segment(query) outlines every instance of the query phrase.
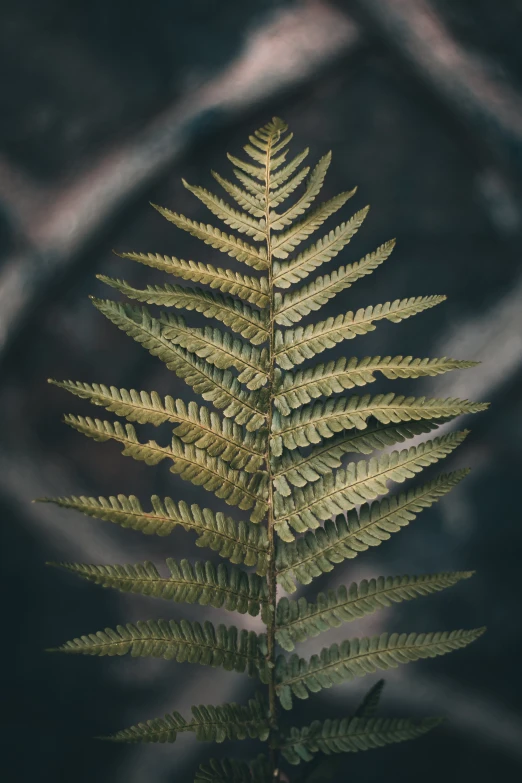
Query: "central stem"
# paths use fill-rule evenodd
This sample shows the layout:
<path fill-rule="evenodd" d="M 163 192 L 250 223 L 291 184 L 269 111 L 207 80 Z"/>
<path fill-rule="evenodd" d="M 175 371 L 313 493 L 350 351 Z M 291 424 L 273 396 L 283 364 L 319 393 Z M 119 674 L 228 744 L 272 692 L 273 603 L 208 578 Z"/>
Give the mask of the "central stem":
<path fill-rule="evenodd" d="M 275 354 L 274 345 L 274 305 L 270 224 L 270 164 L 273 135 L 271 134 L 268 143 L 266 159 L 265 184 L 265 213 L 269 292 L 269 369 L 268 390 L 269 394 L 267 426 L 268 430 L 267 447 L 265 458 L 268 477 L 268 522 L 269 564 L 267 578 L 268 589 L 267 658 L 269 666 L 269 708 L 270 730 L 269 746 L 273 780 L 279 781 L 278 758 L 278 752 L 275 744 L 277 729 L 277 699 L 275 677 L 275 620 L 277 597 L 277 588 L 275 564 L 275 540 L 273 498 L 273 489 L 270 459 L 270 434 L 272 430 L 274 371 Z"/>

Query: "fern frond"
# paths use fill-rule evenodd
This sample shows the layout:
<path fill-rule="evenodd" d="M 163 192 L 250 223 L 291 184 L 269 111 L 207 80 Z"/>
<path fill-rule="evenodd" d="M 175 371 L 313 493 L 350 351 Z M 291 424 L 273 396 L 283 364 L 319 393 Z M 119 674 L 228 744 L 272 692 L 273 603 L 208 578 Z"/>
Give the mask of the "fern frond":
<path fill-rule="evenodd" d="M 275 174 L 270 177 L 270 191 L 276 191 L 288 180 L 309 154 L 309 148 L 306 148 Z"/>
<path fill-rule="evenodd" d="M 370 207 L 365 207 L 354 215 L 349 221 L 341 223 L 338 227 L 330 232 L 290 261 L 282 262 L 275 261 L 273 265 L 274 279 L 274 285 L 279 288 L 287 288 L 305 278 L 316 268 L 335 257 L 346 246 L 362 224 L 368 213 Z M 333 199 L 306 217 L 298 224 L 281 235 L 284 249 L 292 250 L 293 246 L 304 239 L 325 221 L 321 217 L 323 210 L 332 215 L 331 206 L 337 203 L 336 199 L 345 197 L 343 203 L 356 192 L 354 190 Z M 291 295 L 285 296 L 285 301 L 295 296 L 299 292 L 295 292 Z M 281 294 L 275 294 L 276 305 L 281 299 Z M 275 253 L 277 257 L 284 258 L 289 254 L 282 255 Z M 310 285 L 315 285 L 316 281 Z"/>
<path fill-rule="evenodd" d="M 283 213 L 277 216 L 274 214 L 275 220 L 271 224 L 272 230 L 280 230 L 285 226 L 291 225 L 295 219 L 304 213 L 310 206 L 321 190 L 332 156 L 331 151 L 319 160 L 307 181 L 305 191 L 299 199 L 288 209 Z"/>
<path fill-rule="evenodd" d="M 300 488 L 295 488 L 288 497 L 276 492 L 274 498 L 275 527 L 280 537 L 287 541 L 293 541 L 293 535 L 288 526 L 299 532 L 304 532 L 310 528 L 315 529 L 323 521 L 335 514 L 343 513 L 366 501 L 371 501 L 381 495 L 386 495 L 389 491 L 387 482 L 391 480 L 397 483 L 401 483 L 450 454 L 467 437 L 468 431 L 461 431 L 423 442 L 417 446 L 384 454 L 379 457 L 348 464 L 346 468 L 321 478 L 316 483 Z"/>
<path fill-rule="evenodd" d="M 273 776 L 267 756 L 259 755 L 255 760 L 248 765 L 244 762 L 233 759 L 210 759 L 208 763 L 203 763 L 198 769 L 194 783 L 272 783 Z"/>
<path fill-rule="evenodd" d="M 262 166 L 256 166 L 237 158 L 229 153 L 227 153 L 227 157 L 230 162 L 244 173 L 258 180 L 262 183 L 264 183 L 265 177 L 265 168 Z"/>
<path fill-rule="evenodd" d="M 92 297 L 93 304 L 99 311 L 119 328 L 145 347 L 152 355 L 156 356 L 206 400 L 212 402 L 216 408 L 221 409 L 226 417 L 234 418 L 238 424 L 245 424 L 246 428 L 253 431 L 262 427 L 266 422 L 266 411 L 267 403 L 259 392 L 249 392 L 242 388 L 236 378 L 229 372 L 224 372 L 204 361 L 200 360 L 164 336 L 163 329 L 171 324 L 171 319 L 163 313 L 160 320 L 151 317 L 146 308 L 136 308 L 107 300 L 99 300 Z"/>
<path fill-rule="evenodd" d="M 263 152 L 260 147 L 252 146 L 252 144 L 243 145 L 243 150 L 248 154 L 251 159 L 265 167 L 267 162 L 267 147 L 265 147 Z M 279 156 L 274 156 L 274 151 L 275 147 L 271 147 L 271 154 L 269 157 L 269 170 L 274 171 L 282 165 L 285 161 L 288 154 L 288 150 L 284 150 Z M 285 145 L 294 136 L 291 133 L 283 143 Z M 280 149 L 281 149 L 281 145 L 275 145 Z"/>
<path fill-rule="evenodd" d="M 170 471 L 198 486 L 202 486 L 207 490 L 212 492 L 219 498 L 223 499 L 227 505 L 234 505 L 243 510 L 252 509 L 250 516 L 252 522 L 261 522 L 264 518 L 267 510 L 268 488 L 268 477 L 266 472 L 259 470 L 255 473 L 251 474 L 241 471 L 231 470 L 228 464 L 217 457 L 209 457 L 206 452 L 191 445 L 185 445 L 173 439 L 171 448 L 173 465 L 170 467 Z"/>
<path fill-rule="evenodd" d="M 65 422 L 84 435 L 98 441 L 115 440 L 123 445 L 122 454 L 144 462 L 149 465 L 156 465 L 166 458 L 173 462 L 170 471 L 198 486 L 202 486 L 224 500 L 229 505 L 237 506 L 244 510 L 253 509 L 250 516 L 251 521 L 258 522 L 264 518 L 267 506 L 266 499 L 268 495 L 267 484 L 267 474 L 262 471 L 251 474 L 233 470 L 218 457 L 211 457 L 206 452 L 191 445 L 185 445 L 173 437 L 171 447 L 161 447 L 154 440 L 143 444 L 138 440 L 134 427 L 130 424 L 123 426 L 118 422 L 113 423 L 80 416 L 66 415 Z"/>
<path fill-rule="evenodd" d="M 296 590 L 294 580 L 305 586 L 321 574 L 331 572 L 335 565 L 347 559 L 352 559 L 372 546 L 377 546 L 414 520 L 421 511 L 431 506 L 458 484 L 470 471 L 465 469 L 439 476 L 425 485 L 413 488 L 396 496 L 387 497 L 375 503 L 362 505 L 357 513 L 353 508 L 346 516 L 340 515 L 334 520 L 326 520 L 324 527 L 306 533 L 303 537 L 291 542 L 278 541 L 276 555 L 277 580 L 290 594 Z"/>
<path fill-rule="evenodd" d="M 333 469 L 341 467 L 345 455 L 349 453 L 370 454 L 375 450 L 401 443 L 416 435 L 427 433 L 437 428 L 445 420 L 431 421 L 422 420 L 398 424 L 393 423 L 383 424 L 377 422 L 364 430 L 342 432 L 330 440 L 319 444 L 310 451 L 304 454 L 298 449 L 291 451 L 285 450 L 281 457 L 271 457 L 271 464 L 274 486 L 283 496 L 291 493 L 289 485 L 300 487 L 316 481 L 321 477 L 331 473 Z"/>
<path fill-rule="evenodd" d="M 261 138 L 255 134 L 248 137 L 250 144 L 242 148 L 256 161 L 264 164 L 269 148 L 272 157 L 287 145 L 293 138 L 293 133 L 290 133 L 281 139 L 281 134 L 286 132 L 287 126 L 278 118 L 273 118 L 279 122 L 277 129 L 274 125 L 269 132 L 269 137 Z M 271 161 L 271 169 L 277 168 L 282 162 L 281 158 L 286 155 L 288 151 L 285 151 L 280 158 L 274 158 L 274 163 Z"/>
<path fill-rule="evenodd" d="M 257 140 L 255 137 L 251 137 L 251 143 L 243 146 L 243 150 L 247 153 L 250 158 L 261 165 L 264 165 L 266 162 L 266 148 L 264 147 L 258 146 Z M 286 151 L 282 154 L 283 160 L 286 156 L 288 151 Z"/>
<path fill-rule="evenodd" d="M 64 422 L 80 433 L 99 442 L 114 440 L 120 443 L 124 446 L 122 454 L 144 462 L 149 466 L 153 466 L 168 458 L 172 459 L 174 455 L 170 447 L 159 446 L 154 440 L 143 444 L 138 440 L 135 428 L 130 424 L 123 425 L 119 422 L 111 422 L 89 417 L 77 416 L 73 414 L 65 414 Z"/>
<path fill-rule="evenodd" d="M 254 194 L 242 189 L 237 185 L 229 181 L 214 171 L 210 173 L 229 195 L 232 196 L 237 203 L 250 214 L 258 218 L 264 218 L 265 214 L 265 209 L 259 194 Z"/>
<path fill-rule="evenodd" d="M 69 381 L 56 381 L 49 378 L 49 382 L 78 396 L 119 415 L 126 417 L 128 421 L 157 426 L 165 422 L 177 423 L 173 433 L 185 443 L 190 443 L 206 451 L 212 456 L 218 456 L 236 469 L 243 469 L 247 472 L 254 472 L 262 466 L 267 438 L 266 432 L 246 433 L 230 419 L 223 419 L 216 413 L 191 402 L 187 405 L 184 401 L 167 396 L 162 400 L 156 392 L 150 392 L 120 389 L 103 385 Z"/>
<path fill-rule="evenodd" d="M 277 364 L 287 370 L 305 361 L 345 340 L 352 339 L 359 335 L 365 334 L 376 329 L 373 322 L 384 319 L 397 323 L 436 305 L 445 300 L 446 296 L 424 296 L 400 300 L 358 310 L 355 314 L 351 311 L 342 315 L 302 327 L 288 329 L 284 332 L 277 330 L 275 334 L 275 350 Z"/>
<path fill-rule="evenodd" d="M 257 575 L 266 575 L 268 565 L 269 549 L 266 527 L 245 521 L 237 522 L 230 517 L 195 504 L 189 505 L 183 501 L 175 503 L 169 496 L 162 500 L 156 495 L 151 497 L 152 510 L 146 512 L 135 495 L 121 495 L 95 498 L 94 497 L 78 496 L 50 498 L 40 498 L 39 502 L 52 503 L 60 507 L 77 511 L 87 516 L 109 522 L 150 535 L 167 536 L 179 525 L 188 531 L 194 531 L 197 535 L 196 546 L 209 548 L 235 564 L 242 564 L 255 567 Z"/>
<path fill-rule="evenodd" d="M 274 436 L 272 440 L 272 453 L 276 456 L 280 456 L 283 445 L 290 450 L 318 443 L 345 429 L 357 428 L 362 430 L 366 429 L 368 420 L 372 416 L 382 423 L 396 423 L 413 420 L 445 418 L 482 411 L 487 408 L 487 404 L 471 402 L 457 398 L 416 398 L 390 393 L 385 395 L 339 398 L 332 398 L 324 402 L 317 402 L 295 411 L 288 417 L 281 417 L 277 411 L 274 412 Z"/>
<path fill-rule="evenodd" d="M 283 296 L 277 292 L 274 296 L 275 308 L 275 322 L 280 325 L 289 326 L 299 321 L 311 312 L 319 310 L 326 302 L 364 276 L 370 274 L 382 263 L 387 259 L 393 249 L 395 242 L 393 240 L 382 245 L 375 251 L 367 255 L 358 262 L 345 266 L 340 267 L 329 275 L 319 276 L 311 282 L 294 291 Z M 311 270 L 331 258 L 330 252 L 337 247 L 341 250 L 349 224 L 344 223 L 326 237 L 323 245 L 323 239 L 316 243 L 314 253 L 310 257 Z M 337 255 L 338 249 L 332 255 Z"/>
<path fill-rule="evenodd" d="M 250 699 L 247 706 L 231 703 L 218 706 L 204 705 L 191 707 L 193 719 L 187 721 L 177 712 L 144 722 L 119 731 L 102 739 L 117 742 L 146 742 L 157 743 L 174 742 L 180 732 L 194 732 L 198 741 L 215 742 L 220 743 L 226 740 L 240 740 L 248 738 L 266 740 L 269 733 L 265 704 L 260 698 Z"/>
<path fill-rule="evenodd" d="M 248 521 L 239 521 L 207 508 L 154 495 L 145 510 L 136 496 L 42 498 L 46 502 L 147 534 L 166 535 L 178 527 L 195 533 L 197 547 L 208 547 L 230 563 L 166 558 L 165 566 L 148 561 L 128 564 L 51 563 L 92 583 L 114 590 L 260 617 L 266 634 L 186 620 L 151 620 L 109 628 L 65 642 L 58 651 L 97 656 L 126 655 L 193 662 L 245 673 L 260 680 L 269 692 L 244 704 L 196 705 L 188 717 L 175 712 L 125 728 L 106 738 L 115 742 L 175 742 L 179 733 L 193 732 L 199 740 L 219 742 L 249 738 L 268 741 L 268 753 L 247 764 L 229 758 L 200 765 L 195 783 L 270 783 L 285 778 L 278 761 L 315 763 L 299 780 L 329 777 L 333 760 L 314 761 L 315 754 L 359 751 L 411 739 L 436 726 L 439 719 L 375 718 L 383 681 L 374 684 L 352 716 L 285 730 L 276 701 L 289 710 L 293 700 L 346 681 L 415 660 L 441 655 L 472 643 L 484 630 L 381 635 L 334 644 L 308 659 L 276 654 L 278 644 L 291 654 L 297 643 L 391 605 L 440 591 L 472 576 L 469 570 L 418 576 L 381 576 L 318 593 L 314 599 L 278 597 L 278 586 L 290 594 L 345 561 L 390 538 L 457 485 L 468 470 L 449 473 L 390 497 L 391 481 L 399 485 L 450 454 L 468 434 L 466 430 L 395 446 L 465 414 L 483 411 L 489 406 L 464 399 L 344 392 L 371 383 L 381 375 L 388 379 L 431 377 L 477 364 L 445 357 L 428 359 L 402 355 L 347 357 L 308 367 L 303 363 L 344 341 L 374 330 L 379 321 L 401 322 L 443 301 L 445 296 L 417 296 L 357 309 L 301 327 L 298 323 L 383 263 L 393 250 L 395 239 L 326 275 L 320 267 L 340 254 L 365 220 L 369 206 L 321 236 L 357 189 L 318 199 L 332 158 L 329 152 L 312 169 L 305 164 L 308 148 L 296 155 L 290 151 L 291 134 L 282 119 L 276 117 L 252 133 L 239 156 L 228 155 L 235 177 L 212 176 L 224 189 L 217 195 L 202 186 L 181 182 L 217 219 L 216 226 L 152 205 L 167 220 L 215 250 L 251 267 L 243 274 L 209 264 L 157 254 L 129 252 L 121 256 L 181 279 L 137 288 L 125 281 L 98 274 L 98 278 L 134 302 L 130 305 L 91 297 L 99 312 L 146 349 L 207 402 L 208 406 L 151 392 L 71 381 L 50 382 L 120 417 L 116 422 L 68 414 L 66 423 L 96 441 L 116 440 L 125 454 L 152 466 L 166 460 L 171 473 L 248 512 Z M 171 427 L 166 445 L 139 439 L 133 424 Z M 137 302 L 164 308 L 156 318 Z M 194 328 L 181 310 L 201 314 Z"/>
<path fill-rule="evenodd" d="M 296 644 L 330 629 L 340 627 L 343 623 L 352 621 L 393 604 L 440 591 L 472 576 L 474 572 L 467 571 L 418 576 L 381 577 L 351 584 L 349 588 L 342 586 L 335 590 L 330 589 L 327 595 L 320 593 L 312 604 L 302 597 L 297 600 L 290 600 L 284 597 L 279 600 L 276 612 L 276 621 L 278 628 L 276 634 L 277 641 L 286 651 L 292 651 Z"/>
<path fill-rule="evenodd" d="M 123 252 L 125 253 L 115 253 L 120 257 L 136 261 L 142 264 L 193 282 L 205 284 L 224 293 L 238 296 L 242 299 L 263 308 L 267 307 L 269 303 L 268 282 L 267 277 L 257 277 L 247 276 L 229 269 L 224 269 L 200 262 L 188 261 L 164 255 L 148 253 Z"/>
<path fill-rule="evenodd" d="M 341 193 L 324 203 L 300 221 L 282 233 L 275 235 L 272 244 L 272 253 L 275 258 L 285 259 L 296 247 L 318 229 L 327 219 L 341 208 L 355 193 L 357 189 Z M 351 236 L 355 234 L 367 214 L 367 210 L 361 210 L 349 221 L 353 228 Z"/>
<path fill-rule="evenodd" d="M 239 630 L 233 626 L 228 627 L 221 624 L 217 628 L 207 620 L 203 625 L 195 621 L 182 620 L 178 622 L 171 620 L 158 620 L 140 621 L 135 624 L 118 625 L 115 630 L 108 628 L 104 630 L 67 641 L 63 645 L 48 651 L 99 656 L 121 656 L 129 653 L 134 657 L 152 657 L 208 665 L 260 677 L 261 681 L 265 681 L 267 671 L 266 662 L 260 650 L 261 637 L 252 631 Z"/>
<path fill-rule="evenodd" d="M 271 209 L 277 206 L 292 194 L 307 176 L 310 170 L 310 167 L 304 167 L 294 176 L 269 195 L 268 204 Z M 276 221 L 278 216 L 274 213 Z"/>
<path fill-rule="evenodd" d="M 246 429 L 253 432 L 266 427 L 266 418 L 267 396 L 261 392 L 250 392 L 242 388 L 238 380 L 228 371 L 224 371 L 210 365 L 204 360 L 199 359 L 183 349 L 173 345 L 173 348 L 179 350 L 177 360 L 171 360 L 170 367 L 182 379 L 206 400 L 212 402 L 215 407 L 222 410 L 225 417 L 232 418 L 240 425 L 245 425 Z"/>
<path fill-rule="evenodd" d="M 277 377 L 279 384 L 274 403 L 283 415 L 290 415 L 291 411 L 322 396 L 330 397 L 334 394 L 349 389 L 366 385 L 376 380 L 374 373 L 378 372 L 391 380 L 402 378 L 432 377 L 459 369 L 465 369 L 477 366 L 478 362 L 463 360 L 457 360 L 446 357 L 423 359 L 406 356 L 383 356 L 358 358 L 354 357 L 347 359 L 345 357 L 295 373 L 286 373 Z"/>
<path fill-rule="evenodd" d="M 186 180 L 182 179 L 183 186 L 192 193 L 216 216 L 231 228 L 252 237 L 256 241 L 263 241 L 266 237 L 266 227 L 263 220 L 256 220 L 247 214 L 239 212 L 228 205 L 227 203 L 204 188 L 190 185 Z"/>
<path fill-rule="evenodd" d="M 241 240 L 214 227 L 209 224 L 201 223 L 191 220 L 183 215 L 173 212 L 165 208 L 151 204 L 160 214 L 179 228 L 186 231 L 210 246 L 258 270 L 264 270 L 268 268 L 266 249 L 262 246 L 258 248 L 249 245 Z"/>
<path fill-rule="evenodd" d="M 269 147 L 274 152 L 285 146 L 291 139 L 294 134 L 290 134 L 281 140 L 281 134 L 285 133 L 288 129 L 288 125 L 279 117 L 274 116 L 268 123 L 254 132 L 254 135 L 249 137 L 250 141 L 261 149 L 266 151 Z"/>
<path fill-rule="evenodd" d="M 202 314 L 207 318 L 214 318 L 220 321 L 247 339 L 253 344 L 257 345 L 267 341 L 268 335 L 267 323 L 263 313 L 252 308 L 236 299 L 196 288 L 186 288 L 181 286 L 167 284 L 161 285 L 149 285 L 144 289 L 136 289 L 123 280 L 115 279 L 102 275 L 97 275 L 98 279 L 119 291 L 129 298 L 142 302 L 198 312 Z"/>
<path fill-rule="evenodd" d="M 373 718 L 377 711 L 385 683 L 385 679 L 380 679 L 368 690 L 354 714 L 354 717 L 359 718 Z"/>
<path fill-rule="evenodd" d="M 164 320 L 162 331 L 166 338 L 218 368 L 223 370 L 233 367 L 239 371 L 238 381 L 246 384 L 247 388 L 256 391 L 268 382 L 267 351 L 243 342 L 228 333 L 212 327 L 196 328 L 189 327 L 182 316 L 176 316 L 168 314 Z"/>
<path fill-rule="evenodd" d="M 257 197 L 260 201 L 264 201 L 265 193 L 265 186 L 248 175 L 238 168 L 234 168 L 233 172 L 235 176 L 243 185 L 249 193 Z"/>
<path fill-rule="evenodd" d="M 98 585 L 108 588 L 113 588 L 123 592 L 130 592 L 167 600 L 177 603 L 198 603 L 203 606 L 210 606 L 253 616 L 261 614 L 266 623 L 268 594 L 266 581 L 256 574 L 246 572 L 236 567 L 227 568 L 226 564 L 219 564 L 217 568 L 210 562 L 195 561 L 192 565 L 186 558 L 179 562 L 167 557 L 166 564 L 171 574 L 167 577 L 162 576 L 154 564 L 149 561 L 132 565 L 100 565 L 62 562 L 50 564 L 64 569 Z"/>
<path fill-rule="evenodd" d="M 436 727 L 443 721 L 439 718 L 410 719 L 404 718 L 369 718 L 349 717 L 351 718 L 316 721 L 302 729 L 292 728 L 289 736 L 284 739 L 281 748 L 281 753 L 290 764 L 297 765 L 302 761 L 312 761 L 315 753 L 320 752 L 327 754 L 345 752 L 359 752 L 415 739 Z"/>
<path fill-rule="evenodd" d="M 310 692 L 314 693 L 345 681 L 349 681 L 381 669 L 396 668 L 399 664 L 412 662 L 424 658 L 440 656 L 466 646 L 480 637 L 484 633 L 485 627 L 469 630 L 457 630 L 449 632 L 388 634 L 366 638 L 346 640 L 341 645 L 335 644 L 323 649 L 320 655 L 313 655 L 309 662 L 295 654 L 288 659 L 279 655 L 276 664 L 276 674 L 279 684 L 276 688 L 283 708 L 292 709 L 292 694 L 301 699 L 307 699 Z"/>

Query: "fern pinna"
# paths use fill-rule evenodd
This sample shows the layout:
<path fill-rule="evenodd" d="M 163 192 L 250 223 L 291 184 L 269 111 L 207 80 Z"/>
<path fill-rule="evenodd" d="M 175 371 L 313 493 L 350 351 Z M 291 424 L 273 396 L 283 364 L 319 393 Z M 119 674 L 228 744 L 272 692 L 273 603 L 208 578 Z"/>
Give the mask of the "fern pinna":
<path fill-rule="evenodd" d="M 455 398 L 437 399 L 393 394 L 352 394 L 351 389 L 372 383 L 379 374 L 389 379 L 433 376 L 475 364 L 445 357 L 428 359 L 403 356 L 348 358 L 315 363 L 315 357 L 341 342 L 374 330 L 379 321 L 400 322 L 444 301 L 444 296 L 420 296 L 372 305 L 302 326 L 299 322 L 388 259 L 395 243 L 391 240 L 357 261 L 310 279 L 310 275 L 341 252 L 367 217 L 366 207 L 309 246 L 301 245 L 355 194 L 351 189 L 312 209 L 332 158 L 327 153 L 313 169 L 301 167 L 308 149 L 286 162 L 291 135 L 278 117 L 251 135 L 244 149 L 249 161 L 230 156 L 237 183 L 212 174 L 237 207 L 203 188 L 183 185 L 229 228 L 225 232 L 162 207 L 155 208 L 174 225 L 254 270 L 246 274 L 207 263 L 129 251 L 122 256 L 197 285 L 149 285 L 142 291 L 124 281 L 100 276 L 103 281 L 140 305 L 93 299 L 96 309 L 160 360 L 215 409 L 148 392 L 71 381 L 51 382 L 127 420 L 127 424 L 68 414 L 66 423 L 96 441 L 118 440 L 125 454 L 153 466 L 166 459 L 172 472 L 244 511 L 240 520 L 209 508 L 155 495 L 144 507 L 135 496 L 47 498 L 65 508 L 149 534 L 166 535 L 178 526 L 197 534 L 196 545 L 209 548 L 231 564 L 167 559 L 168 575 L 149 562 L 132 565 L 59 564 L 96 584 L 182 603 L 198 603 L 262 618 L 266 633 L 186 619 L 131 623 L 72 639 L 58 649 L 69 654 L 151 656 L 209 665 L 247 674 L 260 682 L 260 693 L 245 705 L 196 706 L 189 718 L 176 712 L 117 732 L 110 739 L 117 741 L 173 742 L 179 732 L 194 732 L 197 739 L 216 741 L 256 738 L 267 743 L 267 752 L 249 765 L 236 760 L 214 760 L 199 767 L 197 782 L 278 780 L 281 757 L 291 764 L 309 761 L 318 753 L 356 752 L 417 737 L 436 725 L 437 719 L 381 718 L 374 716 L 382 684 L 375 686 L 354 714 L 295 728 L 283 718 L 295 701 L 353 678 L 462 648 L 480 636 L 483 629 L 420 633 L 389 633 L 330 645 L 308 659 L 292 651 L 300 642 L 392 604 L 440 591 L 472 575 L 468 571 L 417 576 L 383 576 L 319 594 L 313 599 L 285 597 L 345 561 L 389 538 L 464 479 L 467 470 L 446 473 L 389 497 L 389 481 L 400 484 L 450 454 L 467 436 L 466 430 L 435 436 L 403 449 L 391 447 L 432 431 L 454 417 L 483 410 L 487 406 Z M 174 425 L 172 441 L 166 445 L 139 439 L 134 424 Z M 232 333 L 213 326 L 193 328 L 177 310 L 194 310 L 229 327 Z M 153 315 L 144 304 L 171 308 Z"/>

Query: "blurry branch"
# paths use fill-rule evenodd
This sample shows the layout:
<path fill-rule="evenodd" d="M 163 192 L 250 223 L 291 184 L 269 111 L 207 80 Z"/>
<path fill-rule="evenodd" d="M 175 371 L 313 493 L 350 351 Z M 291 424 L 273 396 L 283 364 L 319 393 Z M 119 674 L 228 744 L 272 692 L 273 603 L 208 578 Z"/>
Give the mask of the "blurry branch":
<path fill-rule="evenodd" d="M 492 72 L 481 58 L 468 52 L 453 39 L 450 33 L 427 0 L 395 0 L 391 3 L 386 0 L 354 0 L 361 18 L 374 28 L 414 69 L 431 88 L 462 118 L 467 120 L 490 147 L 496 156 L 513 154 L 522 144 L 522 99 L 504 77 L 500 78 Z M 511 162 L 520 166 L 520 161 L 513 156 Z"/>
<path fill-rule="evenodd" d="M 255 106 L 312 77 L 324 66 L 354 48 L 360 40 L 357 28 L 340 12 L 318 0 L 299 7 L 278 12 L 264 26 L 247 35 L 243 51 L 223 72 L 159 116 L 132 140 L 105 154 L 71 183 L 43 192 L 32 191 L 16 174 L 0 164 L 0 196 L 5 214 L 10 216 L 17 246 L 16 252 L 3 263 L 0 279 L 0 359 L 12 343 L 19 328 L 23 326 L 36 298 L 41 297 L 56 275 L 72 264 L 124 206 L 157 179 L 161 178 L 192 141 L 195 132 L 201 133 L 210 122 L 213 131 L 229 123 Z"/>
<path fill-rule="evenodd" d="M 505 75 L 499 74 L 479 55 L 471 53 L 458 43 L 427 0 L 355 0 L 349 6 L 368 33 L 375 32 L 413 71 L 420 79 L 466 128 L 473 141 L 501 169 L 502 173 L 487 164 L 479 176 L 478 187 L 497 229 L 511 234 L 520 229 L 521 215 L 520 193 L 516 194 L 516 184 L 522 174 L 522 99 Z"/>

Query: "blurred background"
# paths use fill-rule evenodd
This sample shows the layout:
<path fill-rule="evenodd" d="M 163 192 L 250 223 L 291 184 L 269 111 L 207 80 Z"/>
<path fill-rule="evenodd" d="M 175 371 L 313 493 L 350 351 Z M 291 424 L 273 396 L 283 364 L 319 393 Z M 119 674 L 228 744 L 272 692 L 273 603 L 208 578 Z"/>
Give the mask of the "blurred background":
<path fill-rule="evenodd" d="M 358 184 L 350 213 L 370 202 L 373 210 L 341 261 L 352 261 L 395 235 L 399 240 L 391 261 L 328 304 L 322 317 L 401 297 L 446 292 L 448 302 L 400 325 L 387 325 L 347 346 L 357 355 L 449 356 L 483 361 L 481 367 L 430 381 L 393 381 L 395 392 L 489 400 L 491 410 L 463 422 L 473 433 L 444 465 L 444 471 L 470 464 L 474 472 L 456 490 L 390 541 L 314 582 L 308 594 L 370 576 L 475 569 L 478 575 L 451 590 L 388 610 L 301 646 L 304 656 L 348 635 L 488 626 L 488 634 L 465 651 L 390 672 L 381 708 L 386 715 L 445 715 L 445 726 L 417 742 L 342 758 L 333 780 L 414 782 L 517 779 L 522 773 L 522 718 L 520 712 L 520 563 L 522 535 L 517 500 L 521 469 L 522 291 L 520 248 L 522 229 L 522 1 L 384 0 L 287 2 L 90 0 L 1 0 L 0 5 L 0 116 L 0 347 L 1 375 L 0 486 L 4 630 L 3 653 L 2 765 L 4 781 L 167 783 L 189 780 L 198 763 L 211 755 L 253 755 L 257 744 L 198 745 L 190 734 L 167 746 L 119 746 L 91 739 L 175 709 L 187 712 L 192 704 L 245 700 L 253 693 L 249 679 L 211 669 L 151 660 L 79 658 L 44 654 L 45 648 L 119 622 L 162 617 L 231 620 L 230 615 L 106 591 L 44 565 L 47 560 L 124 563 L 206 555 L 182 529 L 166 539 L 147 537 L 46 505 L 31 504 L 31 498 L 47 495 L 136 493 L 145 503 L 152 493 L 215 506 L 214 499 L 168 473 L 121 457 L 117 445 L 89 442 L 60 422 L 63 412 L 92 414 L 88 406 L 45 383 L 48 376 L 150 390 L 190 399 L 189 389 L 159 362 L 101 317 L 87 297 L 110 295 L 94 277 L 97 272 L 125 278 L 137 286 L 164 281 L 160 275 L 111 254 L 112 249 L 156 252 L 234 266 L 233 262 L 168 224 L 149 205 L 149 200 L 206 222 L 205 209 L 181 187 L 181 177 L 217 191 L 209 170 L 231 175 L 225 152 L 239 154 L 248 134 L 277 114 L 295 131 L 294 152 L 308 144 L 312 163 L 331 148 L 334 158 L 323 192 L 325 198 Z M 315 718 L 348 715 L 375 676 L 299 702 L 292 721 L 301 726 Z M 258 628 L 256 619 L 239 618 L 246 627 Z M 168 430 L 149 434 L 168 443 Z"/>

